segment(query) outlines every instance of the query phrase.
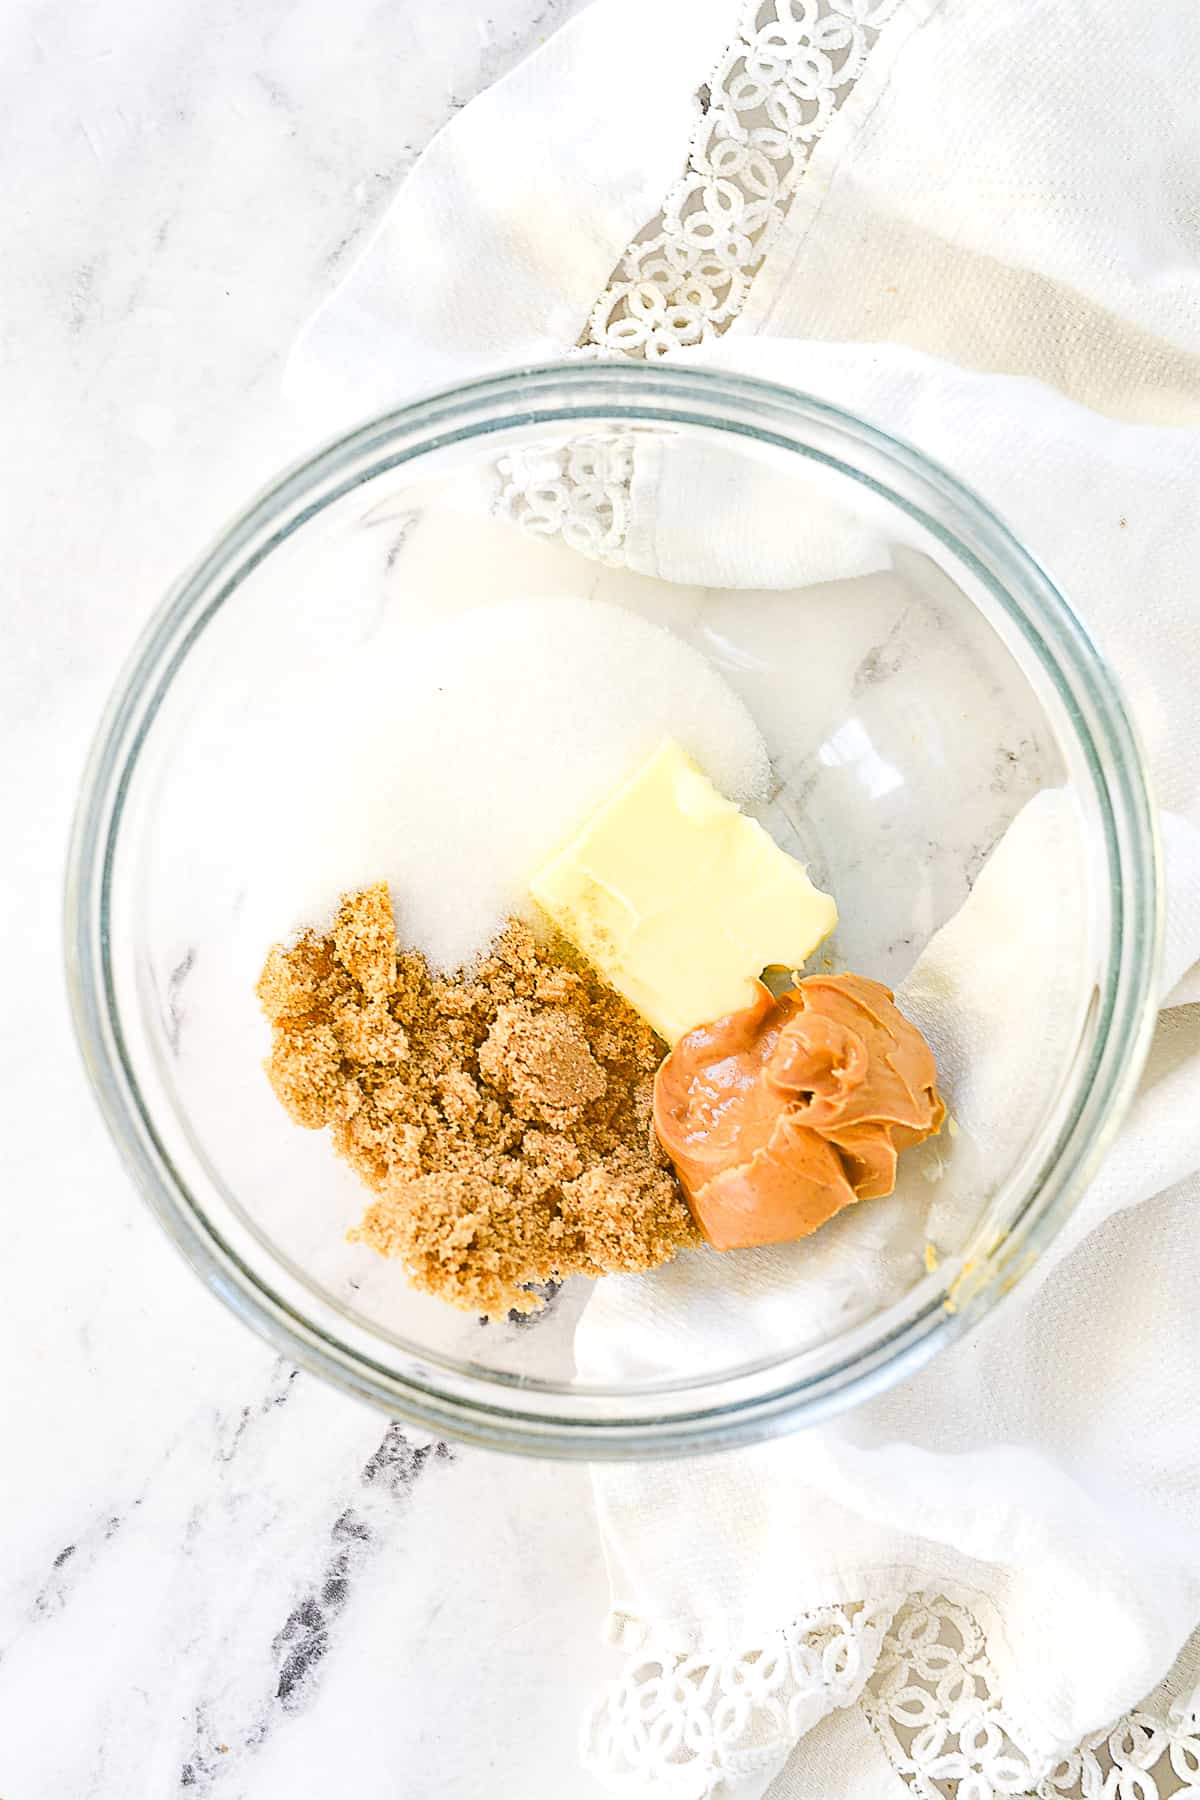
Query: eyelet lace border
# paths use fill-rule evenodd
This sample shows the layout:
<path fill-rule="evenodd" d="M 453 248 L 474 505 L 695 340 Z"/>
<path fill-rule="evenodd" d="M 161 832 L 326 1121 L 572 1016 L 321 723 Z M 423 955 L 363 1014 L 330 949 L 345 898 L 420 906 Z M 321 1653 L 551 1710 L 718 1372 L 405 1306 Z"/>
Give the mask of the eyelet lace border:
<path fill-rule="evenodd" d="M 576 346 L 577 355 L 647 361 L 721 335 L 738 316 L 784 217 L 814 146 L 860 75 L 882 28 L 901 0 L 748 0 L 732 41 L 696 98 L 697 114 L 684 173 L 671 189 L 660 211 L 625 249 Z M 560 537 L 572 547 L 608 564 L 624 562 L 634 441 L 622 434 L 602 434 L 543 446 L 499 463 L 502 491 L 496 510 L 535 536 Z"/>
<path fill-rule="evenodd" d="M 833 1710 L 858 1705 L 901 1779 L 923 1800 L 1163 1800 L 1200 1791 L 1200 1632 L 1189 1642 L 1172 1676 L 1145 1704 L 1088 1737 L 1072 1754 L 1046 1769 L 1005 1714 L 981 1628 L 968 1609 L 938 1595 L 922 1594 L 874 1607 L 848 1606 L 810 1613 L 755 1646 L 718 1657 L 668 1651 L 649 1634 L 594 1706 L 585 1724 L 584 1765 L 613 1794 L 671 1795 L 672 1800 L 706 1800 L 750 1775 L 773 1777 L 802 1736 Z"/>

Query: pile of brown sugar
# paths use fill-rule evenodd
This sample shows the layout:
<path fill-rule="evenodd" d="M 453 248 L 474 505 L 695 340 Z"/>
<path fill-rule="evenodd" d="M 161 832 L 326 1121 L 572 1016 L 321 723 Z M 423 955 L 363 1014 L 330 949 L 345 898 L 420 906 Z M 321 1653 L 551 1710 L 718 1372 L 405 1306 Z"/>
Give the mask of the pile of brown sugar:
<path fill-rule="evenodd" d="M 666 1047 L 629 1005 L 563 945 L 542 945 L 526 925 L 513 920 L 478 965 L 450 978 L 433 975 L 421 955 L 398 952 L 389 891 L 383 883 L 344 898 L 331 931 L 271 950 L 257 989 L 275 1039 L 266 1069 L 277 1097 L 297 1124 L 330 1128 L 335 1147 L 377 1195 L 351 1237 L 403 1262 L 413 1284 L 461 1308 L 486 1313 L 535 1310 L 542 1302 L 529 1285 L 564 1276 L 653 1268 L 700 1239 L 652 1126 L 653 1079 Z"/>

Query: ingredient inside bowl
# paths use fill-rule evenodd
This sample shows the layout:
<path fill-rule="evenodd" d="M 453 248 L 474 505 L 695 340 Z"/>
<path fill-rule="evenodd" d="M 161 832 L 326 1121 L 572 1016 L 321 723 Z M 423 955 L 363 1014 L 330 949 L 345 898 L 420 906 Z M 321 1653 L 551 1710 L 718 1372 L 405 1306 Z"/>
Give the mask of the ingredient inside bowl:
<path fill-rule="evenodd" d="M 756 981 L 763 969 L 800 967 L 838 923 L 834 900 L 814 887 L 803 865 L 778 847 L 765 829 L 721 794 L 675 741 L 667 740 L 531 880 L 532 895 L 573 943 L 671 1044 L 699 1024 L 738 1010 L 754 1001 Z"/>
<path fill-rule="evenodd" d="M 277 736 L 272 718 L 272 758 L 279 773 L 250 851 L 252 911 L 241 923 L 256 974 L 268 945 L 282 932 L 329 925 L 341 895 L 386 880 L 402 913 L 402 938 L 440 972 L 454 972 L 487 950 L 512 915 L 528 908 L 530 876 L 666 737 L 680 741 L 730 800 L 749 806 L 766 798 L 771 773 L 765 743 L 747 708 L 705 656 L 680 636 L 622 607 L 566 595 L 498 600 L 385 640 L 373 633 L 332 681 L 320 681 Z"/>
<path fill-rule="evenodd" d="M 852 976 L 808 980 L 776 1000 L 759 975 L 803 960 L 836 923 L 836 907 L 760 827 L 721 795 L 675 742 L 667 741 L 530 882 L 559 933 L 547 940 L 514 917 L 485 954 L 456 974 L 435 974 L 420 951 L 401 952 L 387 883 L 343 897 L 331 930 L 271 950 L 257 990 L 275 1037 L 267 1071 L 278 1098 L 299 1125 L 330 1128 L 335 1148 L 379 1196 L 350 1237 L 402 1262 L 415 1286 L 467 1310 L 536 1310 L 537 1284 L 571 1275 L 652 1270 L 701 1237 L 721 1251 L 805 1237 L 849 1203 L 893 1191 L 898 1151 L 938 1131 L 944 1118 L 931 1051 L 883 985 Z"/>
<path fill-rule="evenodd" d="M 654 1076 L 666 1047 L 623 999 L 561 945 L 541 945 L 527 925 L 513 920 L 485 957 L 459 976 L 435 976 L 419 952 L 398 953 L 390 895 L 383 884 L 344 899 L 329 934 L 305 933 L 293 947 L 272 949 L 257 990 L 275 1037 L 267 1070 L 276 1094 L 296 1123 L 312 1128 L 329 1127 L 335 1148 L 378 1195 L 352 1236 L 403 1263 L 413 1284 L 463 1309 L 486 1313 L 535 1310 L 541 1301 L 529 1284 L 580 1274 L 652 1269 L 700 1238 L 651 1125 Z"/>
<path fill-rule="evenodd" d="M 853 975 L 808 978 L 776 999 L 762 983 L 751 1006 L 689 1032 L 666 1058 L 656 1080 L 655 1119 L 657 1134 L 677 1170 L 700 1228 L 715 1249 L 791 1241 L 809 1234 L 853 1201 L 885 1196 L 894 1190 L 899 1152 L 939 1132 L 945 1116 L 930 1047 L 882 984 Z"/>

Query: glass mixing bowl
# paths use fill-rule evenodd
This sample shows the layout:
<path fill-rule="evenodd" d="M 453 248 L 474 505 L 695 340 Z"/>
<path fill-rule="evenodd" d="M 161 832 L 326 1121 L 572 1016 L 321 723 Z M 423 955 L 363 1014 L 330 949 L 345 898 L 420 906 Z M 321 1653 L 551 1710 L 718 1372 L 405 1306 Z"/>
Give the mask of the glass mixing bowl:
<path fill-rule="evenodd" d="M 107 1123 L 143 1195 L 204 1282 L 289 1358 L 390 1411 L 467 1440 L 539 1454 L 642 1457 L 722 1447 L 797 1427 L 892 1383 L 972 1326 L 1031 1265 L 1063 1221 L 1131 1094 L 1148 1034 L 1158 931 L 1155 835 L 1141 758 L 1119 691 L 1083 628 L 1042 570 L 980 501 L 914 451 L 832 407 L 763 382 L 693 369 L 579 363 L 515 371 L 432 396 L 361 427 L 283 476 L 237 518 L 163 602 L 117 686 L 83 783 L 68 884 L 68 963 L 78 1035 Z M 1029 894 L 1029 956 L 1054 955 L 1053 1008 L 1024 1022 L 1040 1060 L 1037 1104 L 1009 1119 L 958 1238 L 923 1261 L 906 1249 L 870 1303 L 815 1326 L 806 1308 L 773 1305 L 769 1330 L 753 1306 L 715 1341 L 663 1337 L 620 1379 L 580 1372 L 576 1328 L 594 1285 L 577 1278 L 530 1320 L 479 1321 L 409 1289 L 399 1268 L 344 1240 L 366 1197 L 320 1134 L 297 1131 L 275 1103 L 260 1068 L 267 1034 L 252 995 L 257 966 L 285 922 L 263 912 L 264 846 L 290 771 L 278 747 L 339 715 L 316 711 L 358 657 L 397 658 L 428 621 L 520 594 L 597 596 L 667 624 L 702 652 L 746 702 L 766 737 L 775 779 L 763 819 L 840 903 L 832 962 L 895 983 L 966 897 L 992 845 L 1035 792 L 1053 787 L 1069 804 L 1088 916 L 1064 952 L 1051 895 Z M 910 1152 L 907 1194 L 871 1207 L 928 1205 L 937 1169 Z M 837 1220 L 813 1241 L 832 1271 L 841 1252 Z M 437 745 L 411 779 L 436 782 Z M 316 841 L 332 821 L 292 814 Z M 710 1293 L 725 1268 L 703 1249 Z M 654 1276 L 608 1279 L 679 1282 L 679 1264 Z"/>

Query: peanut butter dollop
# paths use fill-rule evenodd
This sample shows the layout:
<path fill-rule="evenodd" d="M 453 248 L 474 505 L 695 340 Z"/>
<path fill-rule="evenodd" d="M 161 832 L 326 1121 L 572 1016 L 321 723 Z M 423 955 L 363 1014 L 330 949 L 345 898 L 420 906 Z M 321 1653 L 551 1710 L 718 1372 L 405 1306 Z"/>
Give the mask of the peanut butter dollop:
<path fill-rule="evenodd" d="M 895 1006 L 892 993 L 879 982 L 851 974 L 804 979 L 777 1000 L 761 982 L 753 1005 L 686 1033 L 663 1062 L 656 1077 L 654 1117 L 658 1137 L 674 1165 L 697 1224 L 710 1245 L 722 1250 L 784 1242 L 807 1235 L 852 1201 L 889 1194 L 894 1187 L 898 1152 L 938 1132 L 945 1117 L 932 1052 L 920 1032 Z"/>

